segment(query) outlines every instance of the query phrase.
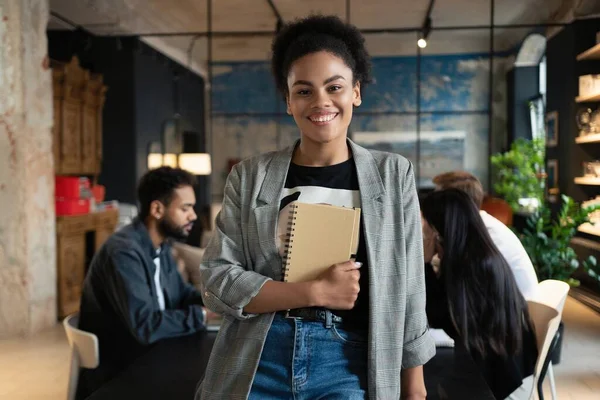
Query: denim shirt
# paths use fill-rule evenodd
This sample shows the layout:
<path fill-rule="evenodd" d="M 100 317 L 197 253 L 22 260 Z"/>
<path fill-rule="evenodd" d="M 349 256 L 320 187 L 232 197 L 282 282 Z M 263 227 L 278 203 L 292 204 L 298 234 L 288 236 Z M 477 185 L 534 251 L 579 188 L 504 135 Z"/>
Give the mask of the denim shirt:
<path fill-rule="evenodd" d="M 205 329 L 200 293 L 191 285 L 184 282 L 176 267 L 170 244 L 164 243 L 160 250 L 160 280 L 166 309 L 160 310 L 154 276 L 156 268 L 154 261 L 156 252 L 145 225 L 137 218 L 133 223 L 123 228 L 111 236 L 94 256 L 87 274 L 82 292 L 79 327 L 83 330 L 96 334 L 99 340 L 100 364 L 96 370 L 82 370 L 80 381 L 81 391 L 90 392 L 115 375 L 143 352 L 148 346 L 161 339 L 186 335 Z"/>

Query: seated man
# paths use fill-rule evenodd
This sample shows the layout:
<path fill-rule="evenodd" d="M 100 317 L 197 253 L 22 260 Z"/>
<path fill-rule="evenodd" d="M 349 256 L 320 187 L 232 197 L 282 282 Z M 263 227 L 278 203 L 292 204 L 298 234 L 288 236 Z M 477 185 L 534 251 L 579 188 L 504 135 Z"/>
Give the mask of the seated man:
<path fill-rule="evenodd" d="M 196 178 L 184 170 L 163 167 L 148 172 L 141 179 L 138 189 L 138 198 L 140 205 L 140 214 L 132 223 L 112 235 L 95 255 L 89 268 L 82 292 L 79 327 L 83 330 L 96 334 L 99 340 L 100 362 L 98 369 L 81 371 L 77 398 L 83 398 L 113 377 L 143 352 L 151 344 L 159 340 L 193 333 L 205 329 L 206 312 L 203 308 L 200 293 L 192 286 L 183 282 L 173 257 L 168 239 L 185 239 L 197 217 L 194 211 L 195 197 L 193 186 Z"/>
<path fill-rule="evenodd" d="M 531 261 L 523 246 L 517 236 L 504 224 L 486 212 L 481 210 L 480 215 L 494 243 L 507 262 L 512 271 L 520 291 L 525 299 L 531 299 L 535 297 L 537 290 L 538 281 L 537 276 Z M 436 186 L 436 190 L 442 190 L 450 188 L 455 188 L 466 192 L 478 207 L 481 208 L 484 196 L 484 190 L 479 180 L 473 175 L 467 172 L 461 171 L 454 171 L 438 175 L 433 178 L 433 182 Z"/>

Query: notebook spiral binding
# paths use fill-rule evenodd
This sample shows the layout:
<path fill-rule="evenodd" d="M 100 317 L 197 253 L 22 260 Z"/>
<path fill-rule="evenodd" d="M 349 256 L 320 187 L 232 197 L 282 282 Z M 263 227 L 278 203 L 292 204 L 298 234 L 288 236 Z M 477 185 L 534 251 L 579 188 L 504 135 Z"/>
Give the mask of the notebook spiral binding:
<path fill-rule="evenodd" d="M 293 242 L 295 233 L 295 228 L 297 216 L 297 208 L 298 208 L 296 204 L 292 204 L 290 210 L 289 221 L 288 219 L 287 227 L 286 240 L 284 246 L 283 265 L 283 274 L 284 282 L 287 281 L 288 275 L 288 269 L 291 261 L 292 253 Z"/>

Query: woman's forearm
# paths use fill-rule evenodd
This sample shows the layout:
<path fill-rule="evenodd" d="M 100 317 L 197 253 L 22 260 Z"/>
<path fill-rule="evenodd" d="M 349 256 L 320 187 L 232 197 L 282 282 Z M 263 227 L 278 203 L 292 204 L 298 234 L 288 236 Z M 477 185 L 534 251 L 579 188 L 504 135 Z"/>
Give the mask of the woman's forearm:
<path fill-rule="evenodd" d="M 244 313 L 258 314 L 274 312 L 298 308 L 318 306 L 318 302 L 316 298 L 315 282 L 290 283 L 275 281 L 272 280 L 265 283 L 257 295 L 244 308 Z"/>
<path fill-rule="evenodd" d="M 427 393 L 424 382 L 423 366 L 419 366 L 415 367 L 402 370 L 401 375 L 401 382 L 402 386 L 401 391 L 401 399 L 406 400 L 422 400 L 426 399 Z"/>

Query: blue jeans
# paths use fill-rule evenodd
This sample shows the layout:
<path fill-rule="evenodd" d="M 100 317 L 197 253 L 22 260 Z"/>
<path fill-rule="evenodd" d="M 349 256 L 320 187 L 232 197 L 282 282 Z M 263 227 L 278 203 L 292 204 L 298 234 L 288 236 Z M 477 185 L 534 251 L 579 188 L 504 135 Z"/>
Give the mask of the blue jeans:
<path fill-rule="evenodd" d="M 343 330 L 340 325 L 321 322 L 286 318 L 280 315 L 275 315 L 273 323 L 269 331 L 249 396 L 249 400 L 286 400 L 314 400 L 318 399 L 337 400 L 362 400 L 367 398 L 367 369 L 368 331 L 361 332 Z"/>

